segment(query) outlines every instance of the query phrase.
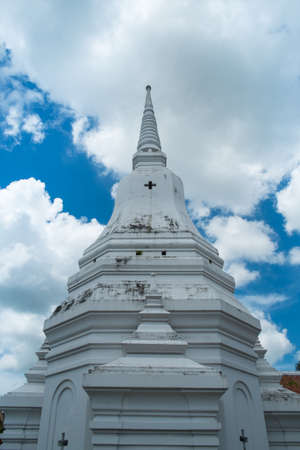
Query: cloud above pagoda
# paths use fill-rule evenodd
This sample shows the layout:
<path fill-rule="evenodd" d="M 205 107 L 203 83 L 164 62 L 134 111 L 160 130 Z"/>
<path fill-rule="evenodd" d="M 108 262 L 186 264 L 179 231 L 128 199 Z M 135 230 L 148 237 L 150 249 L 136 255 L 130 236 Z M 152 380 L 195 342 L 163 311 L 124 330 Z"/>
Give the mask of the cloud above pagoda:
<path fill-rule="evenodd" d="M 274 190 L 284 175 L 294 168 L 298 161 L 300 130 L 298 124 L 299 55 L 298 46 L 300 32 L 297 20 L 300 7 L 297 2 L 287 5 L 285 1 L 271 2 L 215 1 L 175 0 L 171 6 L 166 0 L 142 1 L 122 1 L 100 2 L 86 1 L 83 9 L 81 2 L 72 2 L 72 9 L 67 2 L 35 3 L 31 8 L 27 2 L 5 2 L 0 21 L 0 37 L 13 52 L 12 71 L 25 73 L 56 101 L 72 108 L 76 112 L 75 128 L 81 126 L 81 134 L 73 137 L 75 144 L 97 162 L 101 162 L 109 169 L 122 173 L 130 170 L 130 156 L 135 150 L 143 98 L 142 89 L 147 82 L 154 84 L 153 96 L 163 148 L 169 156 L 169 165 L 185 179 L 186 194 L 199 210 L 204 202 L 210 206 L 225 208 L 239 214 L 249 214 L 260 200 Z M 38 121 L 31 119 L 25 128 L 31 132 L 36 140 L 42 139 L 42 129 Z M 97 118 L 99 123 L 90 130 L 83 127 L 85 118 L 90 116 Z"/>

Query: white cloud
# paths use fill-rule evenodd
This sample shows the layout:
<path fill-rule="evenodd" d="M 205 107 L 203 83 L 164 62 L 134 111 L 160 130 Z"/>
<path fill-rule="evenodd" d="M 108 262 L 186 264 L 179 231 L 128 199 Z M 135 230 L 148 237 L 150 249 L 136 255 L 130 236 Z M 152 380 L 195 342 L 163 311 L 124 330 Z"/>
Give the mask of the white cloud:
<path fill-rule="evenodd" d="M 77 219 L 63 210 L 62 200 L 58 198 L 51 201 L 43 183 L 36 179 L 31 178 L 26 180 L 19 180 L 0 190 L 0 246 L 1 250 L 0 273 L 0 284 L 1 302 L 24 310 L 45 311 L 51 303 L 59 303 L 65 294 L 65 285 L 67 277 L 77 270 L 77 262 L 83 250 L 96 239 L 102 229 L 101 225 L 94 219 L 89 222 L 84 219 Z"/>
<path fill-rule="evenodd" d="M 44 129 L 44 125 L 39 115 L 35 114 L 29 114 L 26 116 L 23 110 L 20 109 L 20 105 L 16 106 L 11 106 L 10 108 L 4 124 L 4 135 L 13 137 L 19 139 L 22 131 L 32 135 L 32 140 L 36 143 L 40 143 L 44 140 L 45 136 Z"/>
<path fill-rule="evenodd" d="M 189 202 L 187 206 L 189 214 L 194 222 L 199 226 L 201 227 L 201 219 L 210 215 L 210 208 L 203 203 L 203 201 L 200 205 L 199 204 L 195 210 L 194 204 L 192 204 Z"/>
<path fill-rule="evenodd" d="M 287 301 L 288 297 L 284 295 L 276 293 L 269 293 L 271 294 L 259 295 L 249 295 L 240 297 L 240 299 L 260 321 L 262 330 L 259 337 L 263 347 L 267 350 L 266 357 L 270 363 L 273 365 L 280 362 L 287 355 L 295 351 L 295 347 L 288 337 L 288 330 L 279 326 L 273 321 L 267 310 L 273 305 Z"/>
<path fill-rule="evenodd" d="M 35 114 L 29 114 L 28 116 L 24 118 L 22 128 L 22 130 L 32 135 L 32 138 L 35 143 L 40 143 L 44 140 L 45 136 L 44 130 L 44 126 L 39 115 Z"/>
<path fill-rule="evenodd" d="M 119 185 L 119 182 L 115 182 L 117 183 L 114 183 L 111 189 L 111 196 L 114 200 L 116 197 Z"/>
<path fill-rule="evenodd" d="M 247 284 L 252 281 L 256 280 L 259 276 L 259 272 L 257 271 L 251 271 L 247 269 L 245 264 L 244 263 L 236 262 L 238 263 L 233 263 L 228 266 L 227 271 L 234 277 L 236 284 L 236 286 L 240 288 L 241 287 Z"/>
<path fill-rule="evenodd" d="M 285 220 L 285 227 L 288 233 L 295 231 L 300 232 L 300 211 L 299 207 L 300 199 L 300 166 L 297 166 L 291 173 L 290 179 L 288 185 L 283 189 L 277 193 L 277 207 L 279 212 L 284 216 Z"/>
<path fill-rule="evenodd" d="M 0 283 L 4 282 L 11 277 L 11 273 L 17 268 L 21 267 L 28 262 L 30 258 L 30 254 L 27 247 L 22 243 L 18 242 L 14 244 L 10 242 L 9 246 L 0 250 Z"/>
<path fill-rule="evenodd" d="M 300 247 L 295 247 L 291 249 L 289 253 L 289 259 L 290 263 L 296 265 L 300 264 Z"/>
<path fill-rule="evenodd" d="M 20 132 L 20 127 L 21 123 L 22 115 L 19 109 L 15 106 L 11 106 L 9 109 L 8 114 L 6 120 L 6 126 L 4 129 L 4 134 L 7 136 L 11 136 L 16 137 Z"/>
<path fill-rule="evenodd" d="M 287 336 L 287 329 L 280 329 L 272 320 L 272 319 L 261 311 L 256 310 L 252 311 L 260 321 L 262 327 L 262 331 L 260 335 L 260 339 L 263 347 L 267 349 L 266 357 L 271 364 L 274 364 L 282 360 L 284 356 L 294 351 L 294 346 L 289 340 Z"/>
<path fill-rule="evenodd" d="M 284 255 L 277 252 L 276 236 L 274 232 L 268 225 L 261 221 L 248 220 L 238 216 L 215 216 L 203 226 L 207 234 L 214 242 L 214 244 L 219 251 L 221 256 L 225 262 L 225 270 L 229 272 L 235 278 L 237 287 L 243 286 L 259 277 L 259 272 L 255 270 L 249 270 L 246 266 L 246 262 L 263 263 L 261 262 L 282 264 L 284 261 Z"/>
<path fill-rule="evenodd" d="M 0 92 L 0 114 L 3 118 L 0 124 L 3 129 L 3 136 L 12 137 L 18 144 L 21 138 L 21 133 L 24 132 L 31 135 L 33 142 L 40 143 L 44 140 L 45 136 L 44 130 L 45 126 L 38 114 L 31 114 L 27 112 L 34 104 L 43 102 L 43 97 L 41 93 L 35 90 L 25 87 L 20 80 L 16 80 L 9 77 L 10 73 L 5 73 L 5 68 L 0 68 L 0 81 L 2 81 L 2 88 Z M 5 87 L 5 82 L 8 85 Z"/>
<path fill-rule="evenodd" d="M 214 239 L 214 243 L 219 250 L 221 256 L 226 262 L 246 260 L 254 262 L 267 262 L 274 263 L 283 262 L 283 256 L 276 254 L 277 245 L 274 239 L 276 236 L 270 227 L 262 221 L 253 221 L 242 218 L 238 216 L 229 216 L 225 217 L 219 216 L 215 216 L 205 227 L 208 236 Z"/>
<path fill-rule="evenodd" d="M 36 359 L 35 352 L 38 350 L 42 340 L 42 328 L 44 317 L 43 315 L 26 312 L 19 312 L 11 308 L 2 308 L 1 312 L 0 345 L 0 395 L 15 388 L 24 382 L 23 374 L 26 369 L 33 364 Z"/>
<path fill-rule="evenodd" d="M 28 361 L 32 361 L 35 359 L 33 347 L 34 343 L 36 346 L 35 351 L 37 351 L 42 337 L 42 325 L 44 317 L 38 314 L 20 312 L 7 308 L 3 308 L 1 312 L 1 320 L 2 322 L 0 334 L 1 343 L 0 370 L 9 370 L 18 371 L 26 369 L 28 366 Z"/>
<path fill-rule="evenodd" d="M 78 146 L 78 148 L 86 152 L 87 155 L 98 164 L 102 164 L 106 167 L 114 170 L 120 173 L 124 172 L 126 166 L 124 166 L 124 153 L 125 129 L 117 125 L 98 127 L 90 129 L 88 128 L 89 122 L 86 117 L 80 117 L 74 121 L 72 128 L 73 140 L 74 144 Z"/>
<path fill-rule="evenodd" d="M 187 195 L 192 201 L 195 209 L 202 207 L 202 202 L 206 200 L 206 207 L 217 206 L 231 210 L 236 214 L 249 213 L 257 202 L 268 194 L 299 159 L 300 128 L 298 122 L 298 70 L 300 59 L 298 48 L 300 33 L 297 20 L 300 7 L 296 1 L 289 8 L 284 1 L 249 2 L 230 0 L 226 3 L 219 1 L 173 0 L 171 9 L 166 0 L 133 0 L 102 2 L 86 1 L 84 10 L 79 3 L 58 2 L 43 4 L 28 2 L 13 3 L 7 0 L 2 9 L 0 21 L 0 36 L 13 51 L 13 70 L 25 73 L 43 89 L 50 92 L 51 98 L 74 109 L 78 117 L 95 116 L 100 119 L 100 126 L 93 130 L 83 129 L 81 135 L 74 134 L 75 142 L 95 160 L 118 172 L 130 171 L 130 155 L 134 153 L 143 98 L 142 87 L 149 82 L 154 86 L 154 100 L 163 147 L 169 157 L 169 165 L 185 179 Z"/>
<path fill-rule="evenodd" d="M 269 307 L 275 304 L 283 302 L 287 300 L 287 296 L 281 294 L 273 293 L 269 293 L 271 294 L 261 295 L 249 295 L 241 297 L 242 301 L 244 302 L 251 307 L 253 307 L 253 305 L 263 307 Z"/>
<path fill-rule="evenodd" d="M 24 111 L 20 110 L 19 106 L 10 106 L 8 114 L 4 126 L 4 135 L 13 137 L 19 139 L 22 131 L 32 135 L 32 140 L 36 143 L 40 143 L 44 140 L 45 136 L 44 129 L 44 125 L 40 118 L 38 114 L 32 114 L 24 115 Z"/>
<path fill-rule="evenodd" d="M 88 119 L 85 117 L 78 117 L 73 121 L 72 126 L 72 135 L 74 144 L 79 146 L 83 144 L 81 142 L 83 136 L 87 129 L 88 125 Z"/>
<path fill-rule="evenodd" d="M 15 369 L 18 367 L 18 363 L 17 358 L 13 355 L 9 354 L 5 354 L 0 357 L 0 369 L 3 370 Z"/>
<path fill-rule="evenodd" d="M 89 222 L 85 218 L 79 219 L 63 211 L 62 200 L 58 198 L 51 200 L 45 188 L 45 184 L 38 180 L 31 178 L 14 182 L 0 190 L 0 296 L 1 316 L 0 339 L 0 393 L 13 388 L 23 380 L 22 373 L 35 361 L 35 354 L 41 342 L 43 321 L 50 311 L 50 307 L 59 303 L 64 299 L 67 277 L 77 271 L 77 262 L 83 250 L 97 238 L 102 229 L 101 225 L 94 219 Z"/>

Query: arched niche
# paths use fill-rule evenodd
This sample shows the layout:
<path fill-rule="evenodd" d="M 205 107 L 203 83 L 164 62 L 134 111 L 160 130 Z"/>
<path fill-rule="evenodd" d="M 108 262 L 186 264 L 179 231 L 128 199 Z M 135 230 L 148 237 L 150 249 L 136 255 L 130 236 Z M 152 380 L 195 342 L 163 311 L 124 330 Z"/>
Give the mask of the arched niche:
<path fill-rule="evenodd" d="M 72 413 L 74 410 L 74 406 L 75 386 L 71 380 L 65 380 L 57 386 L 52 398 L 50 418 L 48 442 L 47 450 L 58 450 L 58 442 L 62 437 L 62 433 L 65 433 L 65 437 L 68 441 L 68 448 L 71 448 L 72 444 Z"/>
<path fill-rule="evenodd" d="M 240 444 L 239 448 L 243 448 L 240 439 L 241 434 L 242 436 L 242 430 L 244 430 L 244 436 L 248 438 L 248 441 L 246 446 L 247 450 L 255 450 L 253 436 L 254 438 L 254 421 L 255 409 L 253 404 L 253 400 L 250 392 L 247 386 L 244 382 L 239 381 L 234 384 L 233 391 L 235 413 L 236 433 L 237 439 Z"/>

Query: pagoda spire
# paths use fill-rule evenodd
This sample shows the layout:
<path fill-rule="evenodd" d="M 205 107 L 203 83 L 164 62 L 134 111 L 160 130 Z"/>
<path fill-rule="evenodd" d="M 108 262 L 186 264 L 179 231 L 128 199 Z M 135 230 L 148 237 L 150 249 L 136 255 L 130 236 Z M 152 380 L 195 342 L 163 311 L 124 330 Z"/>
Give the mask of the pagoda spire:
<path fill-rule="evenodd" d="M 151 86 L 147 84 L 146 89 L 146 97 L 144 110 L 137 149 L 138 152 L 153 151 L 161 151 L 161 147 L 160 140 L 158 133 L 156 120 L 153 107 L 151 96 Z"/>

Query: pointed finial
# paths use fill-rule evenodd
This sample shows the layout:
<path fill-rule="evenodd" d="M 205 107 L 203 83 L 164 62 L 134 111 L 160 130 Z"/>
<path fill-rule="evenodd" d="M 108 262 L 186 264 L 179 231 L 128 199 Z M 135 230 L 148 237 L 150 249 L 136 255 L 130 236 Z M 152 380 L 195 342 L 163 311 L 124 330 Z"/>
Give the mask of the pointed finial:
<path fill-rule="evenodd" d="M 147 84 L 146 89 L 147 93 L 146 94 L 145 106 L 142 121 L 139 140 L 137 148 L 138 152 L 152 151 L 161 151 L 161 146 L 157 128 L 157 125 L 154 113 L 152 101 L 151 96 L 151 86 Z"/>
<path fill-rule="evenodd" d="M 153 106 L 151 96 L 151 87 L 152 86 L 148 85 L 146 87 L 146 92 L 147 92 L 146 96 L 145 105 L 145 109 L 150 108 L 151 108 L 153 112 Z M 154 115 L 154 112 L 153 113 Z"/>

